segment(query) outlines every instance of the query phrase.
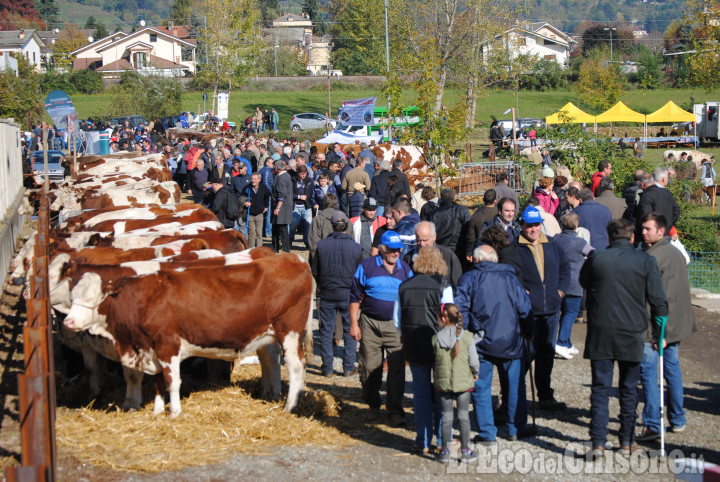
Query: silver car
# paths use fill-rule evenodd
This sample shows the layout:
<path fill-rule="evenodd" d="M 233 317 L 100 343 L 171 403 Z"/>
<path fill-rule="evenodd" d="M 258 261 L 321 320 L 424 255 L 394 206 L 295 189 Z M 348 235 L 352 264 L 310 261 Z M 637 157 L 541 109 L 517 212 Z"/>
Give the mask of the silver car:
<path fill-rule="evenodd" d="M 293 116 L 290 120 L 289 125 L 291 130 L 298 131 L 312 129 L 324 129 L 326 124 L 326 116 L 318 113 L 301 113 Z M 336 119 L 329 119 L 328 123 L 331 129 L 334 129 L 336 123 Z"/>

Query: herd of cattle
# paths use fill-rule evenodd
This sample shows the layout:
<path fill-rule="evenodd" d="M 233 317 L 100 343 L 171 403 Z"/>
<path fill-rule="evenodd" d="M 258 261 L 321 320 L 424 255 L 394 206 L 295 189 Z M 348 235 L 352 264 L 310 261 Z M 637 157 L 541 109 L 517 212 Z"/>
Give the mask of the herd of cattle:
<path fill-rule="evenodd" d="M 234 229 L 225 229 L 210 210 L 198 204 L 180 204 L 180 189 L 173 181 L 163 155 L 142 155 L 131 154 L 80 157 L 72 176 L 49 192 L 52 211 L 60 211 L 62 222 L 50 232 L 49 298 L 59 323 L 57 331 L 62 343 L 81 353 L 90 375 L 90 397 L 99 394 L 103 377 L 101 356 L 121 362 L 127 386 L 124 409 L 140 409 L 143 373 L 154 375 L 156 393 L 153 411 L 158 414 L 165 411 L 165 396 L 169 393 L 171 418 L 180 414 L 180 362 L 190 356 L 229 360 L 257 351 L 262 370 L 262 385 L 266 398 L 277 399 L 281 395 L 280 356 L 284 355 L 289 381 L 285 410 L 293 410 L 304 387 L 305 356 L 312 347 L 312 277 L 307 263 L 295 254 L 276 254 L 267 247 L 248 249 L 245 237 Z M 31 237 L 13 262 L 13 281 L 22 283 L 32 261 L 34 236 Z"/>

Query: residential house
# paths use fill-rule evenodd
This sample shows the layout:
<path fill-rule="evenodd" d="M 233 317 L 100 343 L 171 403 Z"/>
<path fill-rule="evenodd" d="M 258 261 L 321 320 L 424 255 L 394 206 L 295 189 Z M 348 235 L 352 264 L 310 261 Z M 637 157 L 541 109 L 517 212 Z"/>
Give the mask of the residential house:
<path fill-rule="evenodd" d="M 330 36 L 318 37 L 311 34 L 307 34 L 304 42 L 302 48 L 307 59 L 307 70 L 310 76 L 327 75 L 329 71 L 333 71 L 330 61 L 330 56 L 332 45 Z"/>
<path fill-rule="evenodd" d="M 188 29 L 171 26 L 172 28 L 146 27 L 131 33 L 117 32 L 71 52 L 74 57 L 73 70 L 91 68 L 101 73 L 106 77 L 118 77 L 124 70 L 133 70 L 143 75 L 166 76 L 183 76 L 194 75 L 196 71 L 196 40 L 188 38 L 181 38 L 172 34 L 173 30 L 182 35 L 187 35 Z"/>
<path fill-rule="evenodd" d="M 23 55 L 30 65 L 34 66 L 34 69 L 39 72 L 42 68 L 43 62 L 43 53 L 46 46 L 38 34 L 36 30 L 24 29 L 26 30 L 0 31 L 0 56 L 7 56 L 13 53 Z M 7 62 L 2 62 L 2 65 L 7 65 Z"/>
<path fill-rule="evenodd" d="M 305 40 L 307 34 L 312 35 L 312 23 L 310 19 L 303 15 L 290 14 L 286 14 L 272 21 L 270 32 L 276 44 L 284 44 L 291 43 L 295 45 L 301 45 Z"/>
<path fill-rule="evenodd" d="M 573 45 L 577 43 L 567 34 L 546 22 L 527 23 L 518 23 L 518 24 L 504 33 L 495 37 L 494 41 L 485 43 L 483 47 L 483 53 L 484 59 L 492 49 L 500 48 L 508 51 L 512 59 L 522 55 L 534 56 L 539 59 L 552 60 L 566 68 Z"/>

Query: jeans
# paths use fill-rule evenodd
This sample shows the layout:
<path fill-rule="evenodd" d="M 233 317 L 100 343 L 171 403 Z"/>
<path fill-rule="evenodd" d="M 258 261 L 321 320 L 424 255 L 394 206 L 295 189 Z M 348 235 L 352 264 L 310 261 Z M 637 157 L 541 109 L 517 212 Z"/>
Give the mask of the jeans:
<path fill-rule="evenodd" d="M 342 318 L 343 326 L 344 356 L 343 354 L 343 369 L 346 373 L 355 369 L 357 342 L 349 334 L 350 326 L 348 301 L 323 300 L 321 299 L 318 305 L 318 312 L 320 321 L 319 334 L 320 342 L 319 351 L 322 361 L 321 370 L 323 374 L 332 374 L 334 358 L 333 353 L 333 336 L 335 331 L 336 321 L 336 313 L 339 312 Z"/>
<path fill-rule="evenodd" d="M 553 400 L 554 391 L 551 387 L 551 376 L 554 364 L 555 352 L 555 343 L 558 331 L 558 323 L 559 313 L 545 315 L 534 315 L 534 321 L 535 332 L 532 344 L 532 354 L 535 360 L 535 380 L 539 401 Z"/>
<path fill-rule="evenodd" d="M 270 203 L 268 203 L 267 208 L 268 208 L 265 217 L 265 236 L 269 238 L 272 234 L 272 224 L 271 219 L 272 211 Z"/>
<path fill-rule="evenodd" d="M 645 403 L 642 415 L 644 426 L 655 432 L 660 432 L 661 426 L 660 394 L 658 382 L 658 352 L 652 349 L 650 343 L 645 343 L 640 377 L 645 395 Z M 681 371 L 678 357 L 679 343 L 668 344 L 664 350 L 663 357 L 664 377 L 667 383 L 667 394 L 665 400 L 669 422 L 672 427 L 681 427 L 686 424 L 685 413 L 683 407 L 683 385 Z"/>
<path fill-rule="evenodd" d="M 592 385 L 591 390 L 591 418 L 589 432 L 593 447 L 600 446 L 604 447 L 607 440 L 609 416 L 608 400 L 612 387 L 614 360 L 591 360 Z M 638 397 L 637 386 L 641 370 L 641 363 L 617 361 L 619 369 L 619 382 L 620 424 L 619 437 L 621 445 L 631 445 L 634 440 L 634 430 Z"/>
<path fill-rule="evenodd" d="M 559 329 L 557 339 L 557 345 L 568 348 L 572 347 L 571 334 L 572 328 L 580 308 L 582 297 L 566 295 L 562 300 L 561 311 L 562 314 L 559 323 Z"/>
<path fill-rule="evenodd" d="M 439 396 L 442 413 L 442 449 L 447 450 L 452 439 L 452 430 L 455 400 L 457 403 L 458 418 L 460 427 L 461 449 L 468 449 L 470 440 L 470 430 L 469 407 L 471 396 L 471 391 L 457 393 L 447 392 L 441 392 Z"/>
<path fill-rule="evenodd" d="M 476 419 L 478 427 L 478 434 L 482 440 L 491 441 L 496 439 L 497 429 L 494 424 L 492 397 L 492 378 L 494 367 L 498 370 L 501 386 L 503 386 L 503 402 L 507 412 L 507 426 L 509 435 L 517 435 L 519 431 L 523 430 L 527 423 L 527 406 L 524 374 L 525 370 L 523 359 L 503 359 L 486 355 L 479 353 L 480 369 L 472 394 Z"/>
<path fill-rule="evenodd" d="M 437 393 L 432 384 L 432 365 L 428 364 L 427 365 L 409 362 L 412 379 L 413 403 L 416 432 L 415 445 L 420 448 L 429 448 L 433 438 L 433 433 L 437 434 L 437 445 L 442 447 L 441 437 L 438 429 L 441 425 L 442 421 L 442 414 Z"/>
<path fill-rule="evenodd" d="M 294 239 L 298 227 L 303 226 L 303 241 L 306 246 L 309 244 L 308 239 L 310 228 L 312 221 L 312 208 L 307 208 L 303 205 L 295 205 L 292 213 L 293 221 L 290 230 L 291 244 Z"/>
<path fill-rule="evenodd" d="M 402 404 L 405 382 L 405 365 L 400 332 L 396 328 L 391 320 L 381 320 L 369 317 L 361 312 L 359 323 L 362 336 L 360 341 L 359 360 L 359 374 L 362 387 L 363 400 L 372 408 L 379 408 L 381 404 L 380 390 L 383 376 L 383 352 L 386 356 L 388 367 L 386 383 L 386 408 L 389 415 L 397 414 L 402 416 L 404 412 Z"/>

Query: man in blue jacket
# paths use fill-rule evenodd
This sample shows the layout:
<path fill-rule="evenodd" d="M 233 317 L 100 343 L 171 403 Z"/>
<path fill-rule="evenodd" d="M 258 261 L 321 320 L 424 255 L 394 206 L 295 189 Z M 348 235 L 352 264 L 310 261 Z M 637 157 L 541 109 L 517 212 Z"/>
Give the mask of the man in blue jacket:
<path fill-rule="evenodd" d="M 570 268 L 566 257 L 559 245 L 552 243 L 542 231 L 542 217 L 540 211 L 532 206 L 528 206 L 522 214 L 520 223 L 521 233 L 517 241 L 518 253 L 521 263 L 523 284 L 531 299 L 533 317 L 534 337 L 532 346 L 536 362 L 535 377 L 540 408 L 547 410 L 564 410 L 566 405 L 555 400 L 551 382 L 551 377 L 555 354 L 555 345 L 558 329 L 559 313 L 562 299 L 567 291 L 570 279 Z"/>
<path fill-rule="evenodd" d="M 392 215 L 396 222 L 395 232 L 397 233 L 402 241 L 403 245 L 401 256 L 405 256 L 409 252 L 416 246 L 416 238 L 414 230 L 416 224 L 420 222 L 419 214 L 412 212 L 409 199 L 403 197 L 396 200 L 393 205 L 393 213 Z"/>
<path fill-rule="evenodd" d="M 362 248 L 346 233 L 349 223 L 347 216 L 341 211 L 336 211 L 330 219 L 333 231 L 328 237 L 318 242 L 317 256 L 312 256 L 312 271 L 317 283 L 317 288 L 319 299 L 318 312 L 320 321 L 319 338 L 319 350 L 322 361 L 321 371 L 324 377 L 333 377 L 333 336 L 335 329 L 337 312 L 341 315 L 343 326 L 343 338 L 344 346 L 343 366 L 344 376 L 348 377 L 358 373 L 355 366 L 357 341 L 350 336 L 349 297 L 357 267 L 362 260 Z"/>
<path fill-rule="evenodd" d="M 476 419 L 479 427 L 476 442 L 493 443 L 496 439 L 496 428 L 494 422 L 491 390 L 493 370 L 496 366 L 503 386 L 503 397 L 507 412 L 507 422 L 508 436 L 512 441 L 534 434 L 527 426 L 527 415 L 524 362 L 526 355 L 525 337 L 530 337 L 532 330 L 531 302 L 528 295 L 516 276 L 512 267 L 505 264 L 499 264 L 497 255 L 492 247 L 485 245 L 475 249 L 473 255 L 475 266 L 461 277 L 455 298 L 455 302 L 462 315 L 464 327 L 474 334 L 480 365 L 479 373 L 473 392 Z"/>
<path fill-rule="evenodd" d="M 583 188 L 579 193 L 579 199 L 581 203 L 572 210 L 579 216 L 579 227 L 587 229 L 590 233 L 590 243 L 593 248 L 598 249 L 604 249 L 608 247 L 607 227 L 612 218 L 612 214 L 608 208 L 594 200 L 592 192 L 589 188 Z"/>

